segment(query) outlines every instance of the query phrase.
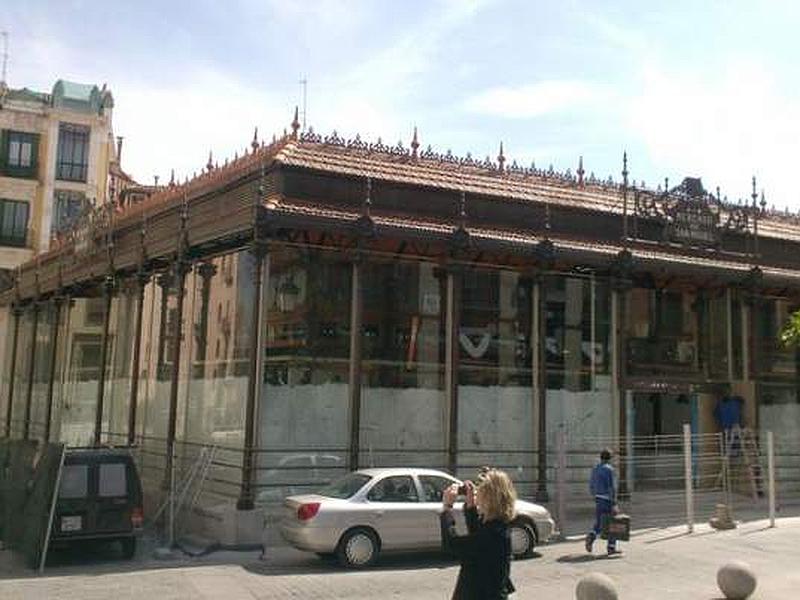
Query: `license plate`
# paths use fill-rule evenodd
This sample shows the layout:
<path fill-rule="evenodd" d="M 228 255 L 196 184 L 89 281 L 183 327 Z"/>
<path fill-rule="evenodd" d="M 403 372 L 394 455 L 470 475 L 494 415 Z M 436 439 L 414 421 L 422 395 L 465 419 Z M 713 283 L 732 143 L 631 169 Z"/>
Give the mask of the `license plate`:
<path fill-rule="evenodd" d="M 82 528 L 82 516 L 66 516 L 61 518 L 61 531 L 64 532 L 80 531 Z"/>

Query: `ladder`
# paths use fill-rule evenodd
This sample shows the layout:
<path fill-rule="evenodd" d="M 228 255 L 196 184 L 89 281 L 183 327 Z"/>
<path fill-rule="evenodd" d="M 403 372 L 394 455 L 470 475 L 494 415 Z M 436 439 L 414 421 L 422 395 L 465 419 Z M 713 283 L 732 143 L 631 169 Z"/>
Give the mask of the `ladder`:
<path fill-rule="evenodd" d="M 763 485 L 763 477 L 761 469 L 760 452 L 754 433 L 751 429 L 734 426 L 727 435 L 726 446 L 726 454 L 730 458 L 737 442 L 742 461 L 750 486 L 751 493 L 754 501 L 756 501 L 764 496 Z"/>

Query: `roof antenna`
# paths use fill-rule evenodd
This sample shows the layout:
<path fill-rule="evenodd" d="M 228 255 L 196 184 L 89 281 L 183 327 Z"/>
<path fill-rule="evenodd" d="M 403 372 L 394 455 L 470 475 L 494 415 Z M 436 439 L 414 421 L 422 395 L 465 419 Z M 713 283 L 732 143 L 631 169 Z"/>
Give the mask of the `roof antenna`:
<path fill-rule="evenodd" d="M 0 36 L 2 36 L 3 42 L 2 67 L 2 73 L 0 79 L 0 83 L 5 84 L 7 83 L 7 75 L 8 51 L 8 41 L 9 35 L 7 31 L 1 31 Z"/>
<path fill-rule="evenodd" d="M 298 81 L 301 86 L 302 90 L 302 131 L 305 132 L 306 128 L 307 104 L 307 80 L 305 77 Z"/>

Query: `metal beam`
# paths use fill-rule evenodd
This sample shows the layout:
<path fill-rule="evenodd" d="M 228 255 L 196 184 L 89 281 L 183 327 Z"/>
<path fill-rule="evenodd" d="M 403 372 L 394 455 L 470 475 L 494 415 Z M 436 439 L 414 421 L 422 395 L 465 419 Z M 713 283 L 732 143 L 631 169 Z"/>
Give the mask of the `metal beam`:
<path fill-rule="evenodd" d="M 351 470 L 359 468 L 360 448 L 360 434 L 361 418 L 362 336 L 363 301 L 361 281 L 362 271 L 362 256 L 358 252 L 352 262 L 350 343 L 349 374 L 350 435 L 349 466 Z"/>
<path fill-rule="evenodd" d="M 136 312 L 134 328 L 134 337 L 133 353 L 131 371 L 131 384 L 130 389 L 128 423 L 127 441 L 128 445 L 134 445 L 135 443 L 138 400 L 139 378 L 141 355 L 141 344 L 143 321 L 143 315 L 146 287 L 150 279 L 150 274 L 141 269 L 137 274 L 137 297 Z"/>
<path fill-rule="evenodd" d="M 178 256 L 175 263 L 175 282 L 177 303 L 175 321 L 172 333 L 172 364 L 170 384 L 168 423 L 166 442 L 166 464 L 165 475 L 163 484 L 165 488 L 169 487 L 173 464 L 177 418 L 177 410 L 182 332 L 183 313 L 185 294 L 185 283 L 186 275 L 189 270 L 189 265 L 182 256 Z"/>
<path fill-rule="evenodd" d="M 546 502 L 550 499 L 547 487 L 547 400 L 546 396 L 547 382 L 546 376 L 545 319 L 546 291 L 544 274 L 537 274 L 534 280 L 532 306 L 532 343 L 535 347 L 533 371 L 537 421 L 537 482 L 535 498 L 540 502 Z"/>
<path fill-rule="evenodd" d="M 13 411 L 13 402 L 15 389 L 16 373 L 16 368 L 20 319 L 23 311 L 17 306 L 12 304 L 11 313 L 14 319 L 14 324 L 12 346 L 8 376 L 9 380 L 8 403 L 6 409 L 6 415 L 5 438 L 11 438 L 11 431 Z"/>
<path fill-rule="evenodd" d="M 103 327 L 101 341 L 101 351 L 99 373 L 98 378 L 97 397 L 93 443 L 94 446 L 99 446 L 101 442 L 104 407 L 106 376 L 106 371 L 108 356 L 108 349 L 111 307 L 114 293 L 114 277 L 109 275 L 105 279 L 103 284 L 104 302 L 104 308 Z"/>
<path fill-rule="evenodd" d="M 27 377 L 28 377 L 27 384 L 24 421 L 23 426 L 23 439 L 28 440 L 30 431 L 30 421 L 32 404 L 33 382 L 35 371 L 36 348 L 37 344 L 36 342 L 40 307 L 37 302 L 32 305 L 33 319 L 29 361 Z"/>
<path fill-rule="evenodd" d="M 242 476 L 239 498 L 237 502 L 237 510 L 252 510 L 254 506 L 254 486 L 255 466 L 254 461 L 256 429 L 256 403 L 261 374 L 258 367 L 260 362 L 259 357 L 261 346 L 260 334 L 261 330 L 261 305 L 263 282 L 263 272 L 267 247 L 263 242 L 256 240 L 250 250 L 255 259 L 252 311 L 252 318 L 250 332 L 250 348 L 248 385 L 245 418 Z"/>
<path fill-rule="evenodd" d="M 53 298 L 53 318 L 51 332 L 51 345 L 50 368 L 47 392 L 44 438 L 45 443 L 50 441 L 52 415 L 54 388 L 57 368 L 58 348 L 58 337 L 60 326 L 60 321 L 62 302 L 62 298 L 58 296 Z"/>

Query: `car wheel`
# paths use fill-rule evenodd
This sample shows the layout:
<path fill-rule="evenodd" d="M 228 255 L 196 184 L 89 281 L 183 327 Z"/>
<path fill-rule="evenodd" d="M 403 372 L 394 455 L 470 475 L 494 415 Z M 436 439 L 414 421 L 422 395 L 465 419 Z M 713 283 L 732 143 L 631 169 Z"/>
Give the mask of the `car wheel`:
<path fill-rule="evenodd" d="M 364 528 L 357 528 L 349 531 L 342 537 L 337 548 L 336 554 L 339 561 L 343 566 L 350 568 L 361 568 L 369 566 L 375 563 L 378 557 L 380 545 L 377 536 L 372 530 Z"/>
<path fill-rule="evenodd" d="M 509 527 L 509 531 L 511 540 L 511 548 L 512 554 L 515 559 L 527 558 L 532 557 L 536 543 L 536 535 L 531 525 L 521 520 L 518 520 L 511 523 Z"/>
<path fill-rule="evenodd" d="M 137 541 L 134 537 L 120 539 L 120 543 L 122 548 L 123 557 L 126 559 L 131 559 L 135 556 Z"/>

